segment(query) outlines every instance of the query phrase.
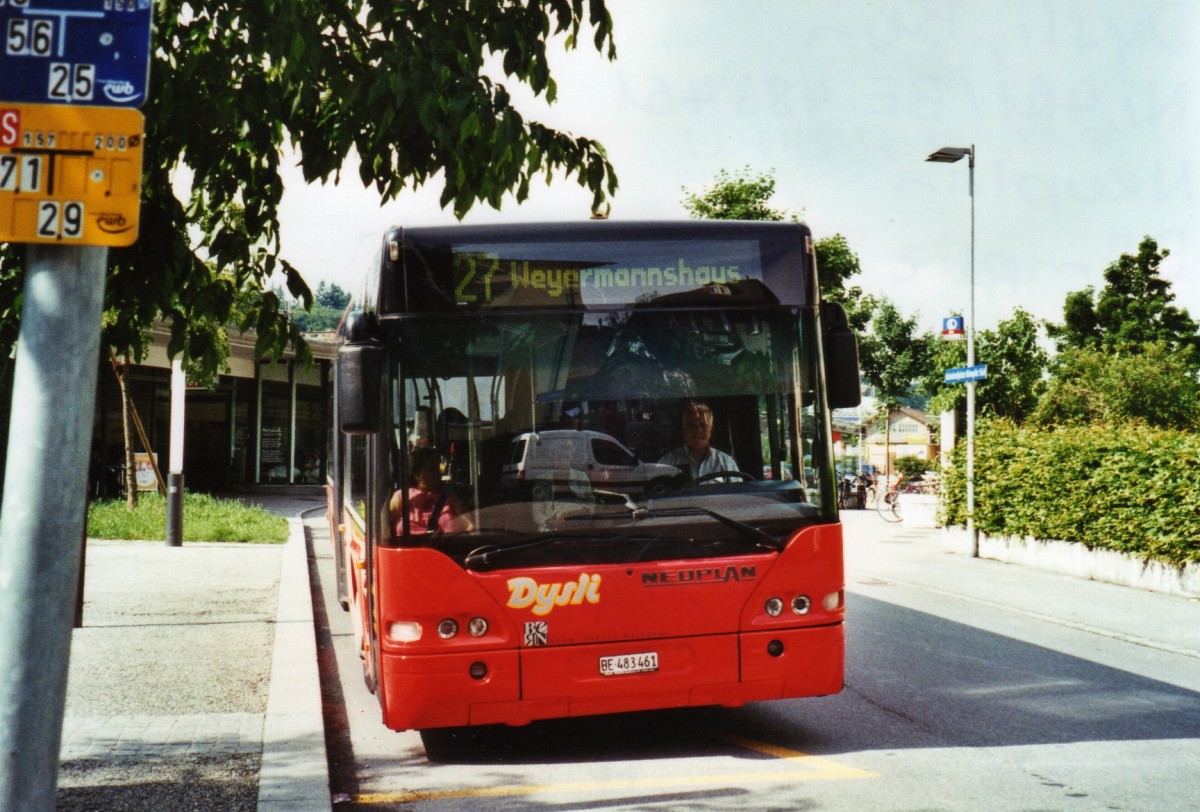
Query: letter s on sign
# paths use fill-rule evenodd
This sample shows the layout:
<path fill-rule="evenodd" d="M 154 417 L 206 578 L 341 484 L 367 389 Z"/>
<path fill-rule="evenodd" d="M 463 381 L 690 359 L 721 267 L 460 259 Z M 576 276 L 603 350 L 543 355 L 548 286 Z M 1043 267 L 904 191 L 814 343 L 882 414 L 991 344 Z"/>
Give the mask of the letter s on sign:
<path fill-rule="evenodd" d="M 10 108 L 0 108 L 0 146 L 10 147 L 18 144 L 20 128 L 20 114 L 19 110 Z"/>

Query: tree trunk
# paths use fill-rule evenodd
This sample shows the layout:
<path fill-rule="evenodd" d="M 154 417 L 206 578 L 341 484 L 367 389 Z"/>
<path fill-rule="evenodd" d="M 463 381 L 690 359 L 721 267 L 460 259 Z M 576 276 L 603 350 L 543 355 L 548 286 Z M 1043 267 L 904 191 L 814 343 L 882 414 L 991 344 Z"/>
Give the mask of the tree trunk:
<path fill-rule="evenodd" d="M 130 511 L 135 510 L 137 506 L 138 494 L 130 412 L 130 406 L 126 378 L 129 367 L 128 363 L 118 362 L 114 356 L 112 360 L 113 371 L 118 381 L 121 399 L 124 446 L 125 486 L 127 507 Z"/>

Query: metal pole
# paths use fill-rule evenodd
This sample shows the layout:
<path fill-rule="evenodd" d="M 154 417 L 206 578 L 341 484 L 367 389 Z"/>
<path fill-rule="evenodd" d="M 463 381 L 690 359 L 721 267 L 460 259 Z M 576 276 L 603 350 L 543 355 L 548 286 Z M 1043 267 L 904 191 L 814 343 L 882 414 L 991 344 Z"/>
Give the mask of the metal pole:
<path fill-rule="evenodd" d="M 11 416 L 2 518 L 0 522 L 0 722 L 0 809 L 27 812 L 50 812 L 55 808 L 57 772 L 67 683 L 69 651 L 84 518 L 79 506 L 84 504 L 93 421 L 107 248 L 90 246 L 29 245 L 25 273 L 24 298 L 13 385 L 14 408 Z"/>
<path fill-rule="evenodd" d="M 183 477 L 184 431 L 186 380 L 182 367 L 182 360 L 177 358 L 172 360 L 171 385 L 171 399 L 169 454 L 170 458 L 166 498 L 166 521 L 165 546 L 182 547 L 183 508 Z"/>
<path fill-rule="evenodd" d="M 967 530 L 970 541 L 972 557 L 978 557 L 979 553 L 978 531 L 975 522 L 974 444 L 976 403 L 976 384 L 973 380 L 967 382 L 967 457 L 966 466 L 967 488 Z M 975 147 L 972 143 L 969 154 L 970 239 L 970 263 L 969 316 L 967 326 L 967 365 L 972 368 L 975 364 L 975 221 L 974 188 Z"/>

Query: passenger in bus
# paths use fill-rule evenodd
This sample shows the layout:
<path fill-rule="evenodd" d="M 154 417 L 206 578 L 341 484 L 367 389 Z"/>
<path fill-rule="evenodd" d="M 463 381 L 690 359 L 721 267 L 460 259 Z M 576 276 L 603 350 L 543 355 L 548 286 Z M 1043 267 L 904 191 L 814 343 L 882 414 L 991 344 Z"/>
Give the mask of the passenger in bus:
<path fill-rule="evenodd" d="M 434 534 L 467 532 L 473 529 L 463 502 L 442 479 L 442 465 L 440 455 L 436 449 L 428 447 L 414 449 L 411 456 L 411 465 L 413 484 L 408 489 L 409 513 L 409 528 L 411 534 Z M 397 537 L 402 534 L 402 492 L 397 489 L 389 502 Z"/>
<path fill-rule="evenodd" d="M 677 466 L 693 480 L 705 475 L 725 471 L 738 471 L 738 465 L 732 457 L 710 445 L 713 428 L 713 416 L 710 407 L 703 402 L 691 401 L 684 406 L 682 420 L 682 429 L 684 444 L 680 447 L 668 452 L 660 458 L 658 462 Z M 713 478 L 712 482 L 726 481 L 725 478 Z"/>

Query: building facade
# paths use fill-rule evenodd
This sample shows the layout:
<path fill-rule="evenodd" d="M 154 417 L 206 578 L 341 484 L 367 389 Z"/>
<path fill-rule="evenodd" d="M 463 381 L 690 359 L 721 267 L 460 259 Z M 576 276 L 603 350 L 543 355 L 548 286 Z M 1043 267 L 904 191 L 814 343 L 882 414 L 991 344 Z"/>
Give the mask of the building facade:
<path fill-rule="evenodd" d="M 913 457 L 929 461 L 930 468 L 938 468 L 938 445 L 935 439 L 934 421 L 923 411 L 907 407 L 897 407 L 891 411 L 888 434 L 878 431 L 866 435 L 864 443 L 867 461 L 881 471 L 895 469 L 889 462 L 901 457 Z"/>
<path fill-rule="evenodd" d="M 337 348 L 332 335 L 308 336 L 314 359 L 309 365 L 288 356 L 274 362 L 256 357 L 253 334 L 230 338 L 229 369 L 208 386 L 188 388 L 185 398 L 184 481 L 186 490 L 212 492 L 244 490 L 264 486 L 319 486 L 325 481 L 326 448 L 331 416 L 330 369 Z M 128 395 L 163 474 L 169 469 L 170 387 L 170 361 L 166 353 L 169 332 L 164 328 L 154 331 L 152 345 L 143 363 L 131 366 L 125 375 Z M 104 359 L 99 373 L 95 415 L 90 495 L 115 497 L 123 492 L 125 444 L 120 385 L 111 363 Z M 135 452 L 145 451 L 137 433 L 131 429 Z"/>

